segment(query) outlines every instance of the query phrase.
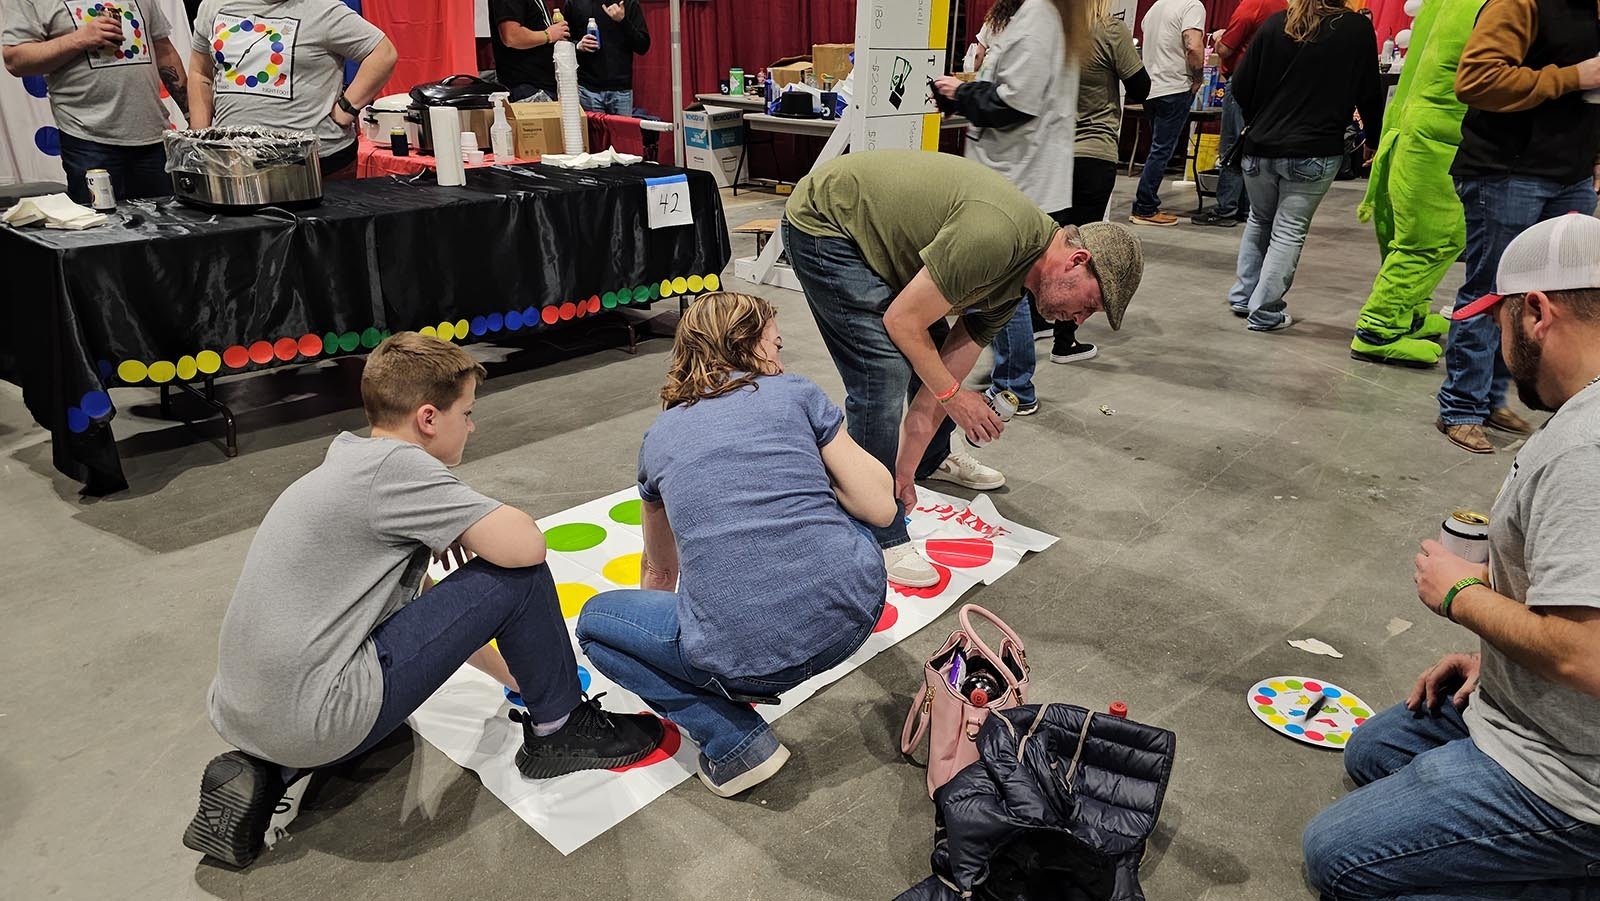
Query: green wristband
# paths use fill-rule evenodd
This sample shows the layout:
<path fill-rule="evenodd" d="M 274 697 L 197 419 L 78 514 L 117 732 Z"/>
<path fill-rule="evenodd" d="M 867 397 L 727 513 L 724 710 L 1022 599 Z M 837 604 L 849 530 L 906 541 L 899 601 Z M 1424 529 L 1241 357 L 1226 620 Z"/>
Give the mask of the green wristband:
<path fill-rule="evenodd" d="M 1450 612 L 1451 604 L 1458 593 L 1467 588 L 1474 585 L 1488 585 L 1482 579 L 1475 577 L 1467 577 L 1454 584 L 1447 593 L 1440 607 L 1440 613 L 1453 622 L 1455 621 Z"/>

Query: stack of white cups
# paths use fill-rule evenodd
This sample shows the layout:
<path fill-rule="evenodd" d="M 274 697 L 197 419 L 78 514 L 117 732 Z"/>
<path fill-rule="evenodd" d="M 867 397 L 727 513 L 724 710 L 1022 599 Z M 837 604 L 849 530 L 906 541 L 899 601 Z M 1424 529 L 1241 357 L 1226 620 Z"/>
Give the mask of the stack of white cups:
<path fill-rule="evenodd" d="M 579 100 L 579 91 L 577 73 L 578 65 L 574 43 L 563 41 L 556 43 L 554 52 L 558 97 L 561 106 L 562 132 L 565 154 L 579 154 L 583 152 L 585 120 Z"/>

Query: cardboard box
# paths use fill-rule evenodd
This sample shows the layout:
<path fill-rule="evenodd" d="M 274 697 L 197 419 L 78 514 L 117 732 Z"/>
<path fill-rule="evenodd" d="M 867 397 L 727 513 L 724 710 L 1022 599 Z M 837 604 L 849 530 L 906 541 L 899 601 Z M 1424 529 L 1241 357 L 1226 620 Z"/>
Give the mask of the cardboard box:
<path fill-rule="evenodd" d="M 853 69 L 851 58 L 854 48 L 854 43 L 837 43 L 835 44 L 814 44 L 812 48 L 812 57 L 814 69 L 819 86 L 825 76 L 832 76 L 836 83 L 843 82 Z"/>
<path fill-rule="evenodd" d="M 549 154 L 560 154 L 565 152 L 561 126 L 561 106 L 559 102 L 523 102 L 508 104 L 507 119 L 512 128 L 514 151 L 518 159 L 533 159 Z M 588 131 L 586 123 L 583 132 L 584 151 L 588 151 Z"/>
<path fill-rule="evenodd" d="M 743 153 L 744 137 L 743 112 L 739 109 L 697 104 L 683 111 L 683 125 L 687 168 L 711 172 L 720 188 L 733 186 Z"/>
<path fill-rule="evenodd" d="M 777 90 L 781 91 L 786 85 L 794 83 L 803 83 L 807 74 L 814 71 L 813 62 L 803 60 L 774 66 L 769 69 L 769 77 L 775 84 Z"/>

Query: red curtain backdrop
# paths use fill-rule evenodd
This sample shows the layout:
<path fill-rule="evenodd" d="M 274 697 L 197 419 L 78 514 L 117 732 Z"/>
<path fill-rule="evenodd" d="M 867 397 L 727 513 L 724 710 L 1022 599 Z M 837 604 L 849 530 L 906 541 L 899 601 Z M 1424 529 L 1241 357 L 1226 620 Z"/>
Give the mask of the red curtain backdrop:
<path fill-rule="evenodd" d="M 363 16 L 383 30 L 398 50 L 399 58 L 393 74 L 380 94 L 406 93 L 417 84 L 435 81 L 456 73 L 475 74 L 479 71 L 474 40 L 474 8 L 469 0 L 363 0 Z"/>

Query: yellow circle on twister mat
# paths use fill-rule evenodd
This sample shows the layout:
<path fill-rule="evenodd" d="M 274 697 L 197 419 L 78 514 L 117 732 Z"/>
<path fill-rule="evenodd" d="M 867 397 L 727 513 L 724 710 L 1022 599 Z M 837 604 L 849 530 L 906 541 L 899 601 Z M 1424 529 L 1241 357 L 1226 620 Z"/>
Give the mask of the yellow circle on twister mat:
<path fill-rule="evenodd" d="M 432 326 L 425 326 L 419 329 L 419 334 L 432 337 L 438 337 L 436 328 Z"/>
<path fill-rule="evenodd" d="M 461 319 L 456 322 L 454 326 L 454 333 L 457 339 L 462 340 L 469 336 L 470 329 L 470 325 L 469 321 L 465 319 Z"/>
<path fill-rule="evenodd" d="M 578 616 L 583 606 L 598 593 L 597 589 L 584 583 L 558 583 L 556 588 L 563 617 L 568 619 Z"/>
<path fill-rule="evenodd" d="M 222 362 L 220 355 L 211 350 L 203 350 L 195 358 L 197 368 L 202 374 L 214 374 L 220 370 Z"/>
<path fill-rule="evenodd" d="M 151 380 L 158 383 L 165 383 L 170 381 L 176 376 L 176 368 L 172 362 L 162 360 L 151 363 L 148 368 L 148 375 Z"/>
<path fill-rule="evenodd" d="M 707 291 L 717 291 L 720 287 L 720 277 L 716 274 L 708 274 L 704 280 L 704 285 Z"/>
<path fill-rule="evenodd" d="M 620 556 L 608 562 L 602 569 L 602 575 L 611 582 L 621 585 L 636 586 L 640 584 L 641 578 L 642 553 L 633 553 Z"/>
<path fill-rule="evenodd" d="M 680 276 L 672 279 L 672 287 L 674 292 L 680 294 L 685 293 L 688 289 L 688 283 L 685 277 Z"/>
<path fill-rule="evenodd" d="M 437 337 L 446 341 L 452 341 L 455 337 L 453 323 L 446 321 L 438 324 L 436 331 Z"/>
<path fill-rule="evenodd" d="M 193 379 L 198 372 L 198 365 L 196 360 L 193 356 L 184 355 L 178 361 L 176 367 L 177 376 L 181 379 L 186 380 Z"/>
<path fill-rule="evenodd" d="M 672 282 L 671 280 L 662 280 L 660 288 L 662 298 L 669 296 L 673 293 Z"/>
<path fill-rule="evenodd" d="M 144 363 L 136 360 L 124 360 L 117 367 L 117 376 L 121 381 L 131 384 L 141 382 L 147 377 L 148 371 Z"/>
<path fill-rule="evenodd" d="M 698 293 L 704 288 L 704 279 L 699 275 L 691 275 L 687 281 L 687 286 L 690 292 Z"/>

